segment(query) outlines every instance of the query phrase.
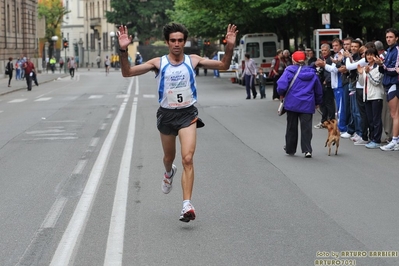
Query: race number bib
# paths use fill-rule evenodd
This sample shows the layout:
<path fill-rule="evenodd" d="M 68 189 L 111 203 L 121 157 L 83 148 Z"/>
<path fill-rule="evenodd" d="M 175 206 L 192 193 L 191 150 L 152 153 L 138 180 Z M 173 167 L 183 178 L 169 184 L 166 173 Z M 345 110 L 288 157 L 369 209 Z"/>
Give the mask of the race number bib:
<path fill-rule="evenodd" d="M 183 88 L 168 89 L 167 91 L 167 95 L 168 105 L 175 108 L 189 106 L 192 101 L 192 92 L 190 87 L 181 87 Z"/>

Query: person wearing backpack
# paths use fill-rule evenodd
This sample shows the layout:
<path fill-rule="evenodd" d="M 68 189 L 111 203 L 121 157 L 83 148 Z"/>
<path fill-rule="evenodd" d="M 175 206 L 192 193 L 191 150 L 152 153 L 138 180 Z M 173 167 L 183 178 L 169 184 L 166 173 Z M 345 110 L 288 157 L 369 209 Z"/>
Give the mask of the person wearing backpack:
<path fill-rule="evenodd" d="M 11 57 L 9 57 L 9 61 L 6 65 L 6 72 L 5 74 L 9 76 L 8 87 L 11 87 L 11 81 L 13 76 L 13 72 L 14 68 L 12 60 L 14 59 Z"/>

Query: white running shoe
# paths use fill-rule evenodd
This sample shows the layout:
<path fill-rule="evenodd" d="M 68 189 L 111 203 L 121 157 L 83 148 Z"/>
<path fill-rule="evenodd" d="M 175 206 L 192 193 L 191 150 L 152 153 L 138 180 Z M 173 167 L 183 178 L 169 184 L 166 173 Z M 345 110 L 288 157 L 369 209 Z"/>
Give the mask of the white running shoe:
<path fill-rule="evenodd" d="M 181 214 L 179 220 L 186 223 L 190 221 L 191 220 L 195 220 L 196 217 L 195 210 L 192 204 L 190 203 L 184 206 L 181 212 Z"/>
<path fill-rule="evenodd" d="M 359 140 L 355 142 L 354 141 L 354 145 L 365 145 L 369 143 L 369 141 L 366 141 L 362 139 Z"/>
<path fill-rule="evenodd" d="M 341 138 L 348 139 L 351 137 L 352 137 L 352 135 L 346 132 L 342 132 L 344 133 L 341 133 L 340 137 L 341 135 Z"/>
<path fill-rule="evenodd" d="M 394 141 L 392 141 L 386 145 L 380 147 L 381 150 L 386 151 L 395 151 L 399 150 L 399 144 L 398 144 Z"/>
<path fill-rule="evenodd" d="M 177 168 L 173 163 L 172 168 L 172 175 L 169 177 L 168 178 L 165 172 L 164 175 L 162 182 L 162 192 L 166 194 L 168 194 L 172 189 L 172 184 L 174 176 L 175 175 L 177 171 Z"/>
<path fill-rule="evenodd" d="M 354 137 L 349 138 L 353 141 L 356 142 L 360 140 L 361 138 L 356 132 L 353 136 Z"/>
<path fill-rule="evenodd" d="M 319 129 L 323 129 L 323 125 L 321 122 L 317 124 L 314 126 L 314 128 Z"/>

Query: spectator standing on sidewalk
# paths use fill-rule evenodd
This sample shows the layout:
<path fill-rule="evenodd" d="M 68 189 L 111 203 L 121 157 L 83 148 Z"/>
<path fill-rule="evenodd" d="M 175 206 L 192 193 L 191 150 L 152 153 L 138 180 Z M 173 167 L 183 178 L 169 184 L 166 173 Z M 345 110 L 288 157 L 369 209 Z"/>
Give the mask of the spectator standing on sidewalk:
<path fill-rule="evenodd" d="M 365 102 L 365 106 L 367 118 L 368 127 L 370 131 L 369 134 L 370 142 L 366 144 L 366 148 L 373 149 L 380 147 L 382 131 L 383 128 L 382 123 L 382 112 L 384 97 L 384 89 L 382 83 L 383 74 L 379 70 L 379 66 L 375 63 L 374 58 L 378 57 L 378 51 L 374 48 L 369 48 L 365 53 L 365 57 L 368 64 L 362 68 L 359 63 L 357 70 L 359 74 L 359 83 L 364 86 L 363 93 L 363 101 Z"/>
<path fill-rule="evenodd" d="M 306 57 L 304 51 L 297 51 L 292 54 L 293 65 L 287 66 L 277 82 L 278 83 L 277 90 L 280 96 L 284 97 L 284 107 L 287 113 L 287 122 L 285 138 L 286 145 L 283 147 L 288 155 L 293 155 L 296 153 L 298 140 L 298 120 L 300 123 L 301 139 L 300 143 L 302 154 L 303 152 L 306 158 L 312 158 L 312 148 L 311 144 L 312 136 L 312 128 L 313 115 L 318 107 L 322 102 L 323 92 L 321 84 L 314 67 L 305 66 L 305 61 Z"/>
<path fill-rule="evenodd" d="M 21 65 L 19 61 L 20 61 L 19 57 L 16 61 L 15 65 L 16 73 L 16 80 L 20 80 L 21 78 Z"/>
<path fill-rule="evenodd" d="M 12 60 L 14 59 L 11 57 L 9 57 L 9 61 L 6 65 L 6 75 L 7 73 L 9 77 L 8 86 L 9 87 L 11 87 L 11 82 L 13 75 L 14 66 Z"/>
<path fill-rule="evenodd" d="M 399 52 L 398 43 L 399 33 L 397 29 L 393 28 L 386 29 L 386 40 L 388 47 L 384 62 L 380 57 L 376 58 L 376 63 L 384 69 L 383 85 L 387 94 L 387 99 L 389 108 L 393 123 L 392 134 L 392 138 L 391 142 L 386 145 L 380 147 L 381 150 L 386 151 L 395 151 L 399 150 L 399 83 L 399 77 L 398 60 Z"/>
<path fill-rule="evenodd" d="M 286 66 L 286 59 L 285 59 L 283 54 L 283 50 L 279 49 L 276 51 L 276 55 L 272 61 L 271 66 L 271 70 L 269 74 L 269 78 L 273 80 L 273 90 L 272 99 L 275 100 L 279 100 L 279 96 L 277 90 L 277 82 L 280 77 L 284 71 L 284 70 Z"/>
<path fill-rule="evenodd" d="M 314 128 L 322 129 L 324 121 L 328 120 L 335 119 L 335 111 L 336 109 L 334 93 L 331 84 L 331 73 L 324 69 L 324 64 L 332 65 L 330 45 L 327 43 L 321 44 L 321 53 L 320 58 L 316 60 L 315 65 L 318 69 L 317 73 L 318 73 L 319 78 L 322 85 L 323 93 L 323 99 L 320 105 L 320 109 L 322 117 L 321 118 L 321 122 L 314 126 Z"/>

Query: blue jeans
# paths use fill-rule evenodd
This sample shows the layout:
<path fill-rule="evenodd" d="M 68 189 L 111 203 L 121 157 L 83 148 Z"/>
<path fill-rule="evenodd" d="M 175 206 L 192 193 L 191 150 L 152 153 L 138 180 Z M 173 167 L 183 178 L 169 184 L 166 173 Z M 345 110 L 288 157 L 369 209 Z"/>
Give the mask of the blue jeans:
<path fill-rule="evenodd" d="M 353 120 L 354 124 L 354 133 L 355 131 L 357 135 L 362 136 L 362 132 L 361 119 L 359 108 L 357 102 L 356 95 L 356 91 L 354 91 L 349 97 L 351 113 L 351 119 Z"/>
<path fill-rule="evenodd" d="M 337 108 L 336 109 L 337 111 L 338 127 L 341 133 L 342 132 L 347 132 L 346 112 L 345 103 L 346 98 L 343 87 L 339 87 L 334 89 L 334 94 Z"/>

